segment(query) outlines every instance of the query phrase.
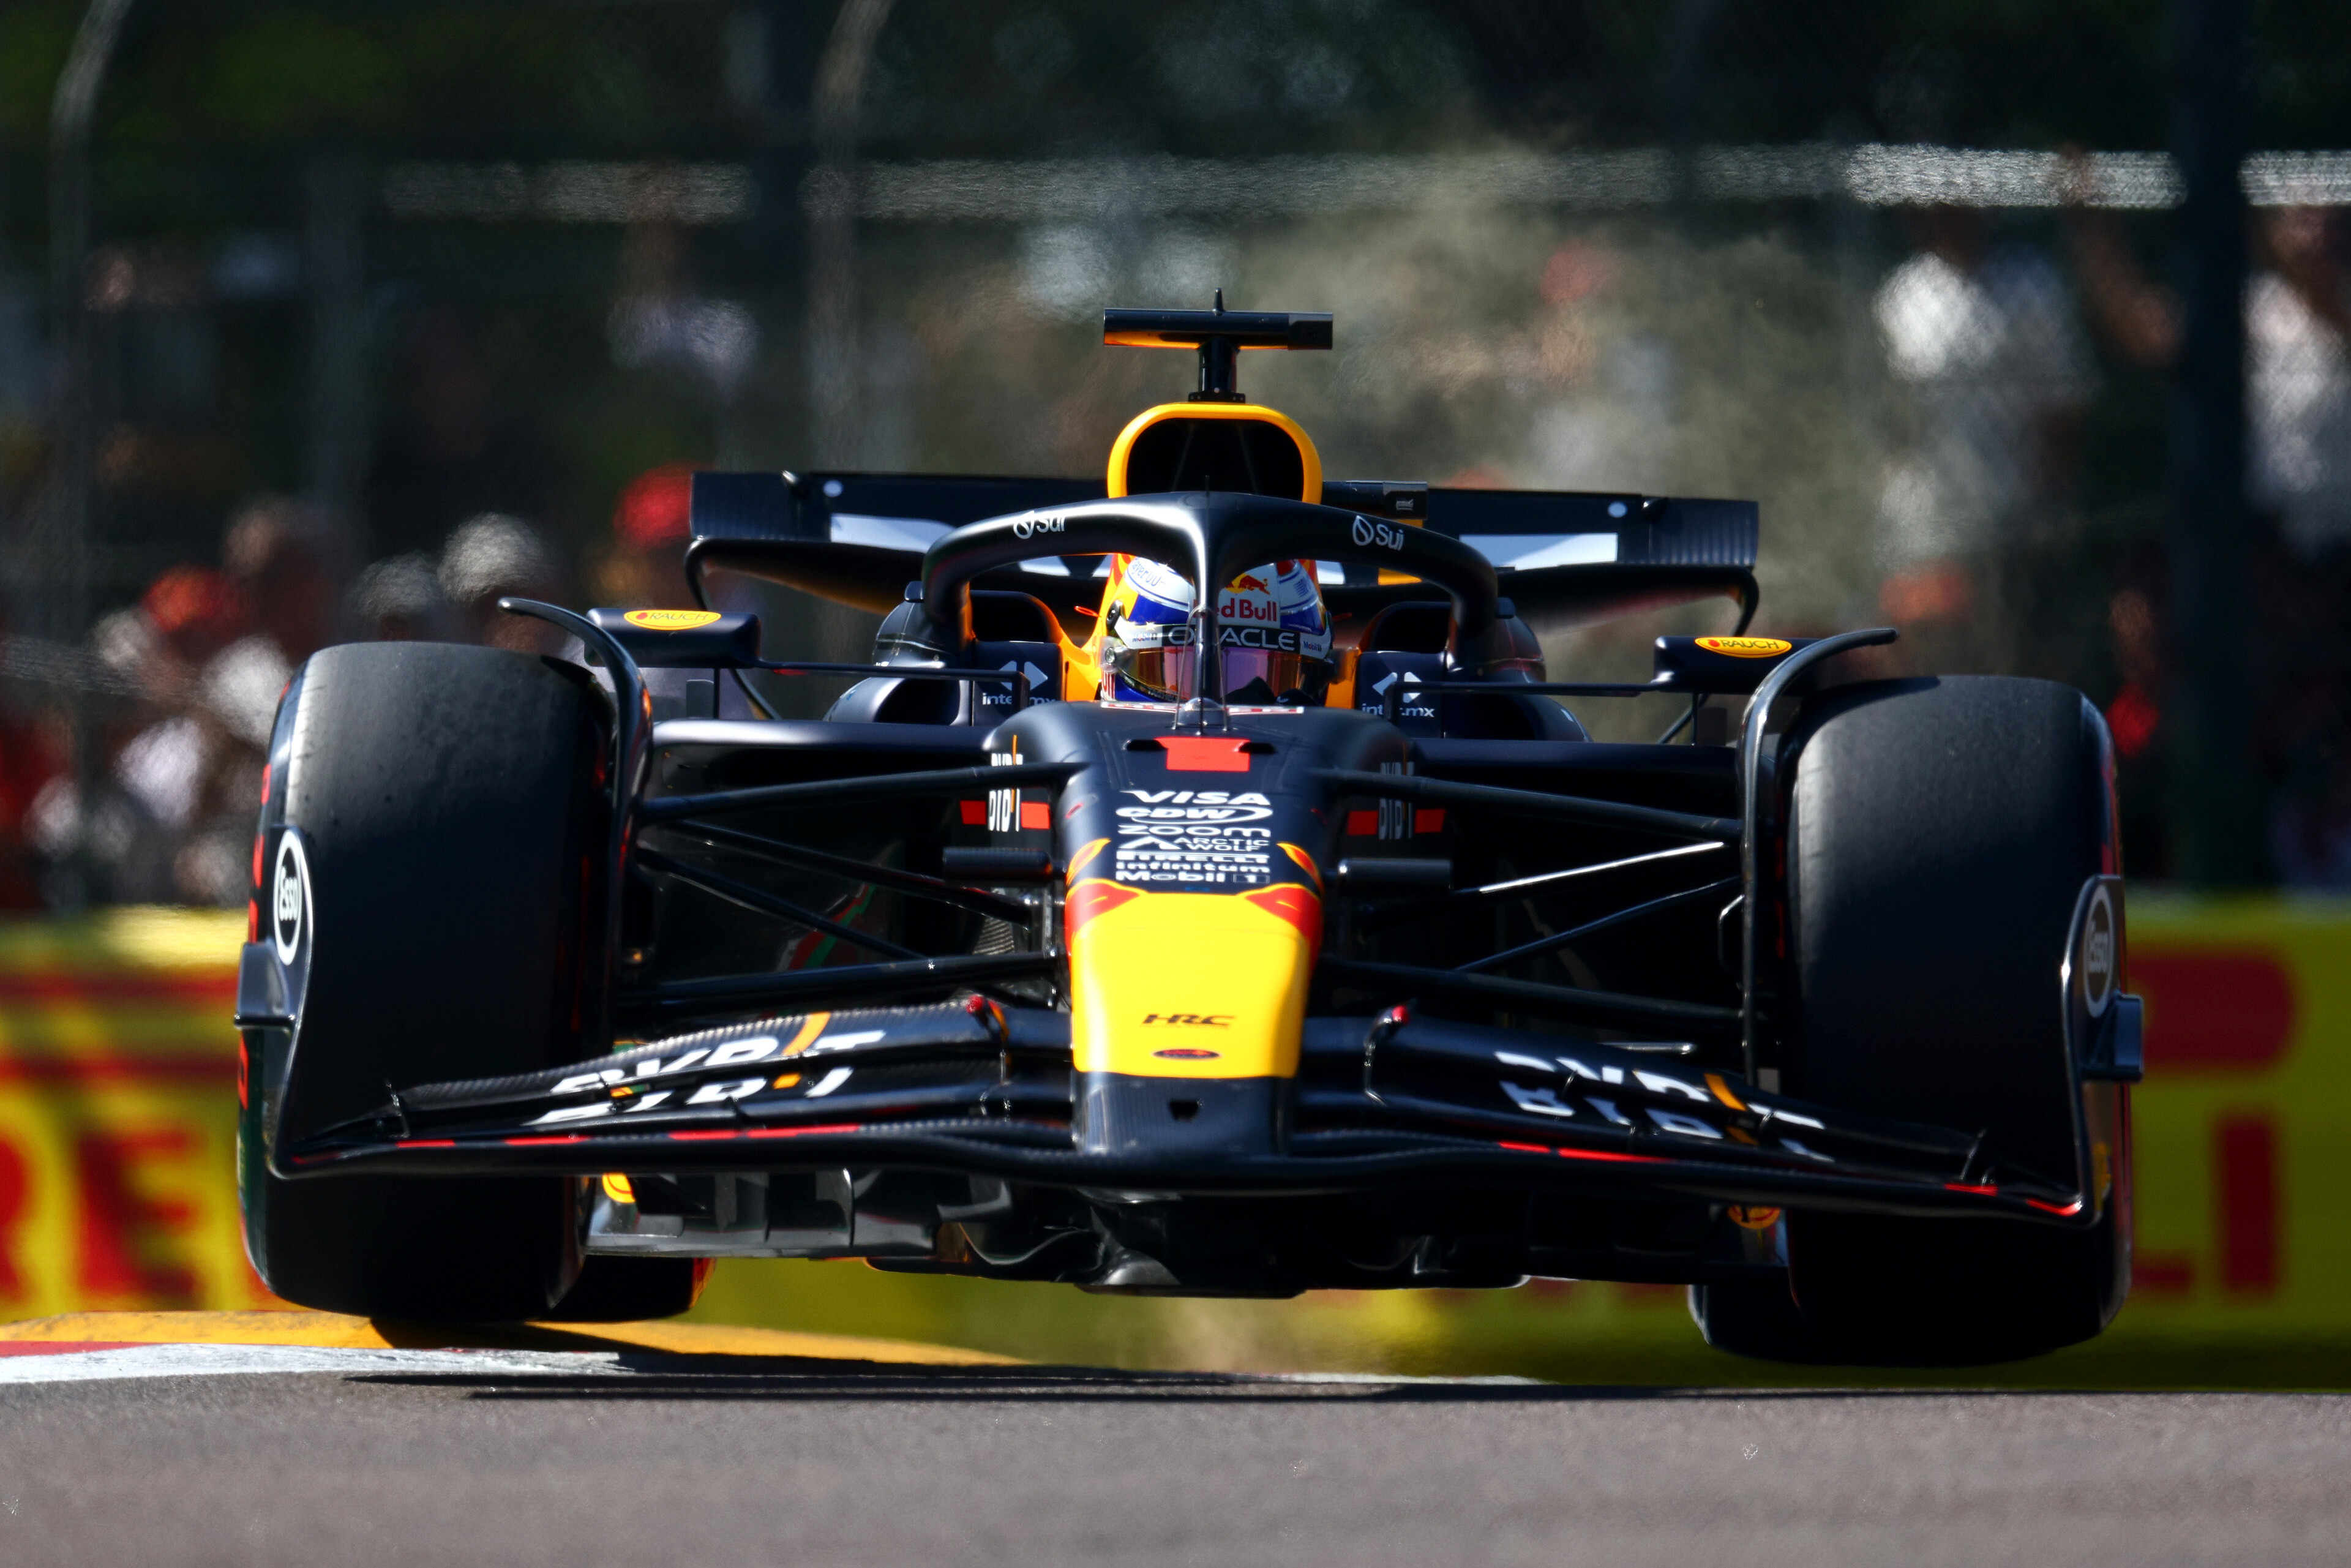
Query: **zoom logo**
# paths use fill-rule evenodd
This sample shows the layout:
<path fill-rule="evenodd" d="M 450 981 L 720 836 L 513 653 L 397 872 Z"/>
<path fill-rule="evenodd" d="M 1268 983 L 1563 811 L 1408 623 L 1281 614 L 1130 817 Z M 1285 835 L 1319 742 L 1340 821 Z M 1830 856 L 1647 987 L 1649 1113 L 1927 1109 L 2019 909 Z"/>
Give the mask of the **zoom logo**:
<path fill-rule="evenodd" d="M 1393 550 L 1403 549 L 1406 531 L 1401 527 L 1381 522 L 1358 515 L 1353 519 L 1352 536 L 1354 543 L 1360 547 L 1376 546 Z"/>
<path fill-rule="evenodd" d="M 1012 524 L 1012 530 L 1017 538 L 1025 540 L 1041 533 L 1061 533 L 1064 531 L 1064 522 L 1061 517 L 1022 517 Z"/>

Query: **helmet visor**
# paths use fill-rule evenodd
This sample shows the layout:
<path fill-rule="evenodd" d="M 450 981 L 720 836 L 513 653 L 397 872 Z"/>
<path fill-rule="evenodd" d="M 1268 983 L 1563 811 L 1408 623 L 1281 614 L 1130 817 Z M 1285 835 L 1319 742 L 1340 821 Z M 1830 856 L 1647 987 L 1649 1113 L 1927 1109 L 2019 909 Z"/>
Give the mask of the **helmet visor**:
<path fill-rule="evenodd" d="M 1310 665 L 1319 666 L 1322 661 L 1311 661 L 1300 653 L 1227 646 L 1221 659 L 1224 696 L 1228 701 L 1262 681 L 1262 689 L 1249 694 L 1270 703 L 1293 691 L 1311 688 Z M 1166 701 L 1186 701 L 1195 695 L 1198 651 L 1187 643 L 1182 645 L 1133 648 L 1120 663 L 1120 672 L 1130 684 Z"/>

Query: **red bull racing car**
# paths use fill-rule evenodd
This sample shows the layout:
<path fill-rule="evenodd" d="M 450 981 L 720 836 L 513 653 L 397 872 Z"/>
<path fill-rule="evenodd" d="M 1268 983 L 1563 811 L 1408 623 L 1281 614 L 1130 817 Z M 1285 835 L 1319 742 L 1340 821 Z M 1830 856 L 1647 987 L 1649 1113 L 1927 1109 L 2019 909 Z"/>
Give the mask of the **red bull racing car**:
<path fill-rule="evenodd" d="M 1510 1287 L 1533 1276 L 1684 1283 L 1709 1343 L 1780 1360 L 1942 1364 L 2030 1355 L 2097 1333 L 2127 1291 L 2131 1167 L 2126 1085 L 2139 1073 L 2139 1004 L 2127 993 L 2110 742 L 2098 712 L 2071 688 L 2005 678 L 1823 679 L 1885 629 L 1810 639 L 1758 635 L 1752 503 L 1328 480 L 1307 433 L 1236 390 L 1238 350 L 1329 347 L 1330 317 L 1229 311 L 1107 311 L 1106 341 L 1196 350 L 1199 392 L 1141 413 L 1117 439 L 1102 481 L 829 474 L 699 474 L 687 563 L 702 608 L 571 611 L 507 601 L 576 638 L 577 659 L 420 643 L 330 647 L 291 683 L 277 720 L 240 980 L 241 1191 L 250 1258 L 280 1296 L 346 1312 L 480 1321 L 649 1316 L 684 1310 L 714 1258 L 866 1258 L 873 1266 L 1149 1294 L 1284 1296 L 1312 1289 Z M 1658 638 L 1647 683 L 1552 681 L 1536 631 L 1719 598 L 1723 635 Z M 870 664 L 777 660 L 718 584 L 778 584 L 883 616 Z M 1575 706 L 1667 693 L 1681 719 L 1654 745 L 1592 740 Z M 779 688 L 850 682 L 821 718 L 777 717 Z"/>

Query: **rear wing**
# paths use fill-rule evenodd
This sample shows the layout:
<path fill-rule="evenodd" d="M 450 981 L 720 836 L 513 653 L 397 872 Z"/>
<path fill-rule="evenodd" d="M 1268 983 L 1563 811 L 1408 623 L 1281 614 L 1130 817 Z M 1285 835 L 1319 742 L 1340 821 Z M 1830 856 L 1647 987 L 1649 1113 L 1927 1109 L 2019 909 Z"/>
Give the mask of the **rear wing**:
<path fill-rule="evenodd" d="M 1502 570 L 1502 590 L 1528 619 L 1554 625 L 1581 623 L 1643 608 L 1722 595 L 1740 601 L 1741 631 L 1753 614 L 1760 509 L 1753 501 L 1646 497 L 1636 494 L 1462 489 L 1393 481 L 1332 481 L 1323 486 L 1324 505 L 1417 523 L 1470 544 Z M 695 474 L 691 485 L 689 572 L 696 580 L 709 569 L 738 570 L 879 613 L 897 604 L 931 542 L 952 528 L 979 519 L 1103 498 L 1103 484 L 1087 478 L 769 472 Z M 1087 580 L 1107 570 L 1098 558 L 1043 556 L 992 576 L 988 586 L 1017 587 L 1043 599 L 1059 612 L 1100 597 Z M 1324 571 L 1324 591 L 1334 609 L 1364 612 L 1427 593 L 1408 583 L 1381 582 L 1375 570 L 1353 566 Z"/>

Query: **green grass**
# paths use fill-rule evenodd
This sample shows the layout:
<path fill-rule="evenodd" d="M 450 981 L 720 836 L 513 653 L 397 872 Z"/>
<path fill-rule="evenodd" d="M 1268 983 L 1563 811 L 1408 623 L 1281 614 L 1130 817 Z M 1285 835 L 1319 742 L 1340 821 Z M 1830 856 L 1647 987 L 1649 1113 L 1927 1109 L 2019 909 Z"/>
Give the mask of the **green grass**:
<path fill-rule="evenodd" d="M 694 1319 L 948 1343 L 1043 1362 L 1153 1369 L 1387 1372 L 1416 1375 L 1517 1375 L 1562 1383 L 1651 1386 L 2134 1388 L 2351 1388 L 2351 1336 L 2305 1337 L 2187 1332 L 2125 1315 L 2100 1339 L 2031 1361 L 1980 1368 L 1895 1370 L 1783 1366 L 1731 1356 L 1704 1345 L 1675 1291 L 1593 1284 L 1536 1286 L 1511 1291 L 1318 1292 L 1289 1301 L 1135 1299 L 1089 1295 L 1071 1287 L 883 1273 L 855 1262 L 730 1261 L 720 1266 Z"/>

